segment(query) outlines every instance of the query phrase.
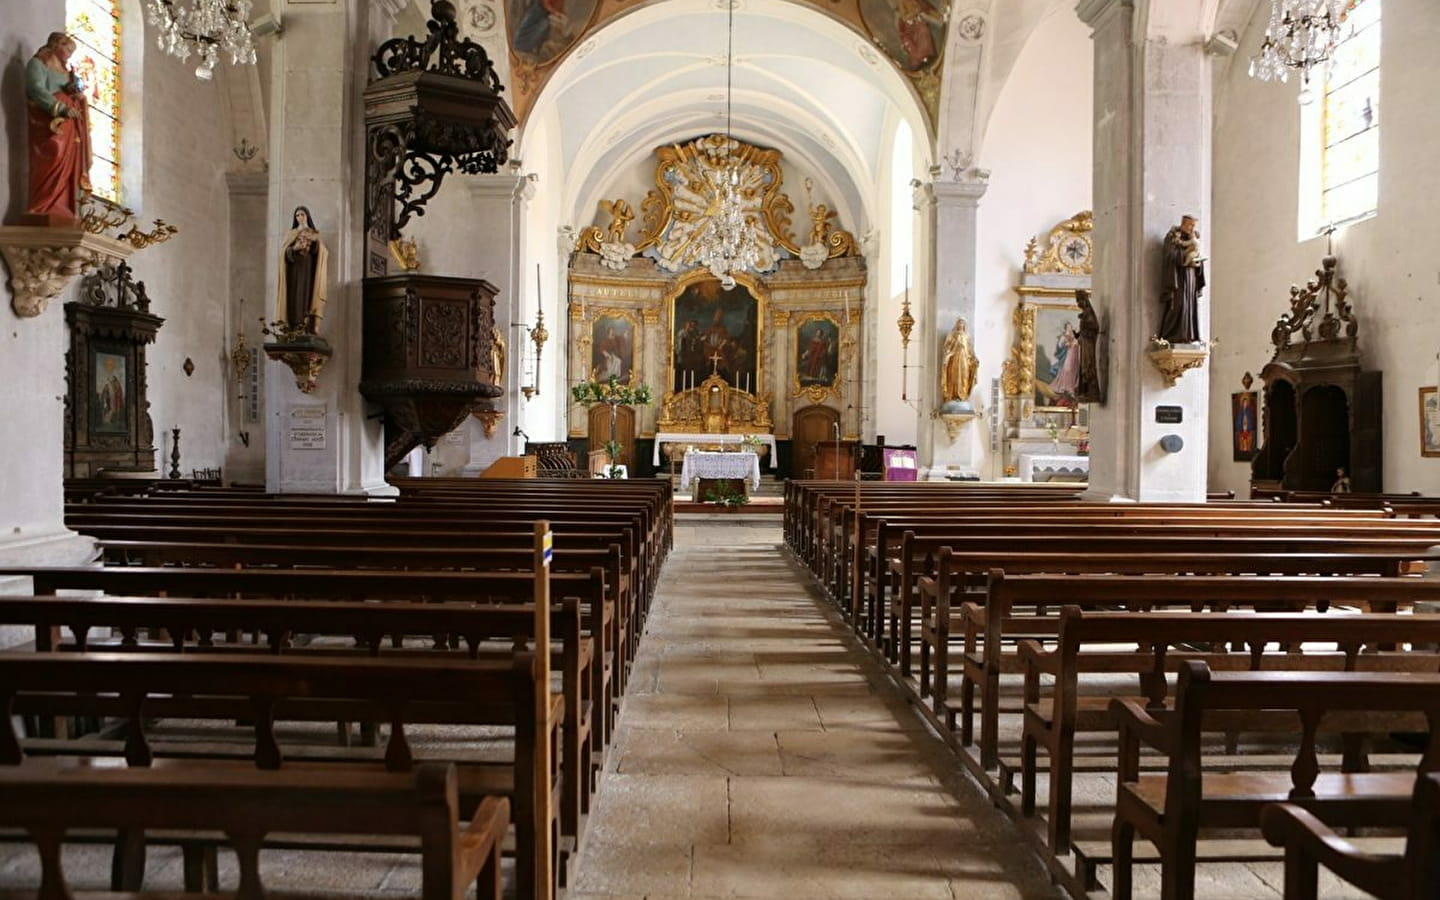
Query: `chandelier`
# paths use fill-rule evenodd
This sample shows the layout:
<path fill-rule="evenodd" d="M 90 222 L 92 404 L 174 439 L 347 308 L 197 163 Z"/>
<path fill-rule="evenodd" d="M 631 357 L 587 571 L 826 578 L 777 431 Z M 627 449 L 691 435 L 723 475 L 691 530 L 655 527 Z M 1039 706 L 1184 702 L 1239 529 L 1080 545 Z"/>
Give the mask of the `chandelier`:
<path fill-rule="evenodd" d="M 146 0 L 148 22 L 159 29 L 157 43 L 161 50 L 183 62 L 193 53 L 199 55 L 200 61 L 194 75 L 201 80 L 212 80 L 221 49 L 228 53 L 232 64 L 255 64 L 256 56 L 248 20 L 252 6 L 251 0 Z"/>
<path fill-rule="evenodd" d="M 734 272 L 754 268 L 760 261 L 760 246 L 748 235 L 751 227 L 741 180 L 740 164 L 731 155 L 736 145 L 731 135 L 733 67 L 733 24 L 735 0 L 727 0 L 726 109 L 726 139 L 719 165 L 705 169 L 712 199 L 707 214 L 706 224 L 698 236 L 696 258 L 729 289 L 735 286 Z"/>
<path fill-rule="evenodd" d="M 1278 80 L 1286 83 L 1291 69 L 1300 70 L 1303 85 L 1308 85 L 1311 69 L 1328 61 L 1339 39 L 1342 22 L 1353 0 L 1272 0 L 1273 5 L 1264 40 L 1257 55 L 1251 59 L 1249 74 L 1263 81 Z M 1302 91 L 1302 103 L 1308 96 L 1308 92 Z"/>

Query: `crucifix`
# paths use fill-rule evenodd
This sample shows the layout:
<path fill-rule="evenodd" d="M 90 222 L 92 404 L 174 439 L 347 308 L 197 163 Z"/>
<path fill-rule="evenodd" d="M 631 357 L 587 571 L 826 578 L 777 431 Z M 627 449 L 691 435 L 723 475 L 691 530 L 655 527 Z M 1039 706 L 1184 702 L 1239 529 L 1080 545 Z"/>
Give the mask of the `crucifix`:
<path fill-rule="evenodd" d="M 722 359 L 721 355 L 717 351 L 713 355 L 707 358 L 712 362 L 712 375 L 718 375 L 718 364 Z"/>

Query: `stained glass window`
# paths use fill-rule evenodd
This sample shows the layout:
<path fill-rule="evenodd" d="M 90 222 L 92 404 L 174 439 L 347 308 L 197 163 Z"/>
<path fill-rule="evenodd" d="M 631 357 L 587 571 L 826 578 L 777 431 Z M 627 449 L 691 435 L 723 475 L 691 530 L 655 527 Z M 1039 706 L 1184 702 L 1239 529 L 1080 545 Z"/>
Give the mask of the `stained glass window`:
<path fill-rule="evenodd" d="M 1342 222 L 1374 213 L 1378 204 L 1380 35 L 1381 0 L 1351 0 L 1343 24 L 1343 31 L 1327 75 L 1322 113 L 1323 149 L 1321 168 L 1322 218 L 1329 222 Z"/>
<path fill-rule="evenodd" d="M 93 161 L 90 174 L 93 192 L 109 201 L 120 202 L 121 115 L 120 94 L 120 0 L 66 0 L 67 32 L 77 40 L 77 48 L 70 62 L 82 84 L 88 101 Z"/>

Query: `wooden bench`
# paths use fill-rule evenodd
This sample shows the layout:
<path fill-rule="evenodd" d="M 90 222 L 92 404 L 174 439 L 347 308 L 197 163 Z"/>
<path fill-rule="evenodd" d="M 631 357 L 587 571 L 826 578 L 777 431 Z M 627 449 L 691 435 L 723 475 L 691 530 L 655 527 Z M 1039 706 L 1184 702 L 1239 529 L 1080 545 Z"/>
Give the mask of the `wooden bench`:
<path fill-rule="evenodd" d="M 1353 827 L 1396 820 L 1409 808 L 1416 772 L 1320 772 L 1316 746 L 1319 730 L 1349 733 L 1410 729 L 1440 726 L 1440 675 L 1408 673 L 1262 672 L 1211 672 L 1204 662 L 1187 662 L 1180 671 L 1173 714 L 1159 721 L 1137 701 L 1120 699 L 1110 702 L 1120 741 L 1118 792 L 1112 838 L 1114 858 L 1114 897 L 1127 900 L 1132 896 L 1132 850 L 1136 834 L 1157 846 L 1161 857 L 1162 900 L 1193 898 L 1197 845 L 1201 829 L 1259 830 L 1261 809 L 1274 802 L 1294 802 L 1329 822 Z M 1201 765 L 1201 736 L 1206 730 L 1252 727 L 1257 720 L 1283 718 L 1300 731 L 1299 747 L 1288 771 L 1271 773 L 1207 773 Z M 1138 770 L 1141 743 L 1169 757 L 1165 774 L 1145 775 Z M 1434 768 L 1435 743 L 1419 764 L 1424 772 Z"/>
<path fill-rule="evenodd" d="M 260 654 L 200 655 L 137 652 L 133 653 L 0 653 L 0 764 L 27 773 L 32 762 L 14 728 L 12 715 L 85 715 L 115 717 L 126 721 L 125 761 L 135 767 L 153 767 L 158 755 L 147 734 L 153 718 L 178 718 L 230 722 L 240 718 L 253 722 L 254 741 L 249 750 L 236 745 L 228 755 L 264 770 L 384 772 L 409 772 L 416 763 L 405 730 L 410 726 L 428 724 L 501 724 L 514 729 L 513 758 L 498 766 L 457 759 L 459 816 L 472 817 L 487 795 L 510 796 L 516 828 L 516 877 L 520 897 L 551 897 L 556 842 L 553 799 L 557 777 L 548 750 L 555 738 L 551 724 L 560 719 L 533 653 L 519 653 L 510 661 L 324 658 Z M 283 749 L 275 728 L 276 721 L 337 721 L 386 721 L 391 732 L 382 757 L 358 748 L 288 760 L 301 754 Z M 141 857 L 130 859 L 125 871 L 143 872 L 143 843 L 129 848 Z M 52 742 L 47 751 L 84 756 L 83 746 L 59 747 Z M 223 753 L 213 741 L 195 753 L 208 759 Z"/>
<path fill-rule="evenodd" d="M 1432 771 L 1417 777 L 1409 810 L 1403 820 L 1387 823 L 1407 829 L 1403 854 L 1385 855 L 1366 852 L 1340 837 L 1335 831 L 1303 807 L 1292 803 L 1274 804 L 1261 810 L 1261 827 L 1266 838 L 1273 846 L 1285 848 L 1284 900 L 1315 900 L 1318 896 L 1318 866 L 1322 866 L 1344 880 L 1383 900 L 1430 900 L 1440 895 L 1440 775 Z"/>
<path fill-rule="evenodd" d="M 1414 578 L 1241 576 L 1009 575 L 1002 570 L 991 571 L 984 604 L 966 603 L 961 610 L 965 628 L 960 708 L 948 705 L 948 662 L 940 657 L 934 664 L 934 710 L 952 728 L 959 715 L 961 743 L 969 745 L 974 739 L 975 688 L 980 689 L 980 767 L 989 770 L 999 763 L 998 748 L 1000 675 L 1024 671 L 1014 645 L 1021 638 L 1053 638 L 1059 629 L 1059 616 L 1044 612 L 1067 604 L 1087 609 L 1118 608 L 1132 611 L 1170 608 L 1222 611 L 1239 608 L 1278 611 L 1320 610 L 1342 604 L 1386 614 L 1418 599 L 1440 599 L 1440 582 Z M 936 647 L 949 644 L 936 638 Z"/>
<path fill-rule="evenodd" d="M 1134 674 L 1145 693 L 1139 699 L 1152 714 L 1168 707 L 1167 671 L 1176 671 L 1185 661 L 1199 659 L 1213 667 L 1295 671 L 1326 669 L 1352 671 L 1436 671 L 1440 658 L 1434 653 L 1361 652 L 1384 644 L 1440 643 L 1440 616 L 1183 613 L 1117 613 L 1088 611 L 1069 605 L 1061 611 L 1056 644 L 1048 651 L 1033 639 L 1020 642 L 1019 655 L 1025 671 L 1021 760 L 1021 811 L 1026 816 L 1035 814 L 1039 750 L 1049 757 L 1048 835 L 1051 852 L 1064 855 L 1070 851 L 1071 792 L 1076 734 L 1081 732 L 1114 731 L 1108 711 L 1110 694 L 1085 692 L 1085 674 Z M 1041 698 L 1042 675 L 1055 680 L 1048 698 Z M 1267 646 L 1284 647 L 1310 645 L 1301 650 L 1265 653 Z M 1324 652 L 1313 644 L 1325 644 L 1334 649 Z M 1249 649 L 1227 653 L 1228 646 Z"/>
<path fill-rule="evenodd" d="M 487 796 L 470 816 L 461 816 L 455 766 L 424 763 L 405 773 L 298 770 L 265 771 L 191 761 L 155 768 L 110 768 L 46 760 L 0 768 L 0 828 L 23 828 L 35 841 L 41 858 L 42 880 L 37 894 L 42 900 L 89 896 L 72 893 L 63 873 L 61 846 L 68 830 L 101 828 L 127 831 L 157 829 L 223 833 L 238 854 L 239 870 L 238 900 L 280 899 L 263 888 L 258 856 L 268 834 L 277 831 L 366 836 L 385 835 L 418 838 L 424 900 L 462 900 L 469 884 L 475 884 L 477 900 L 501 900 L 500 848 L 509 827 L 509 801 Z M 125 894 L 136 899 L 193 896 L 148 891 Z M 339 898 L 346 894 L 306 894 Z"/>

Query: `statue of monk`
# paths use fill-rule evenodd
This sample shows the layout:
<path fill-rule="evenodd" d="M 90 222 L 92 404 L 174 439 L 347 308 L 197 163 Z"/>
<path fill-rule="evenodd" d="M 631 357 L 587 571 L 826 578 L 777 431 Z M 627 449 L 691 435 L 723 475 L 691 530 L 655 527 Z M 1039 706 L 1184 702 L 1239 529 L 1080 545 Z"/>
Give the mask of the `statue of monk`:
<path fill-rule="evenodd" d="M 1172 227 L 1166 234 L 1163 247 L 1162 320 L 1158 336 L 1174 345 L 1201 342 L 1198 311 L 1199 297 L 1205 286 L 1204 261 L 1199 252 L 1199 235 L 1195 216 L 1185 215 L 1178 226 Z"/>
<path fill-rule="evenodd" d="M 28 116 L 29 186 L 27 214 L 54 224 L 73 224 L 79 217 L 81 198 L 91 189 L 89 173 L 92 160 L 86 103 L 81 85 L 68 63 L 76 48 L 75 40 L 63 32 L 54 32 L 28 62 L 26 68 L 26 92 Z"/>

